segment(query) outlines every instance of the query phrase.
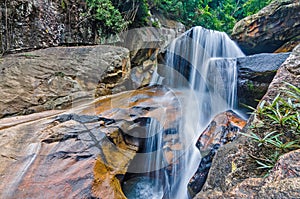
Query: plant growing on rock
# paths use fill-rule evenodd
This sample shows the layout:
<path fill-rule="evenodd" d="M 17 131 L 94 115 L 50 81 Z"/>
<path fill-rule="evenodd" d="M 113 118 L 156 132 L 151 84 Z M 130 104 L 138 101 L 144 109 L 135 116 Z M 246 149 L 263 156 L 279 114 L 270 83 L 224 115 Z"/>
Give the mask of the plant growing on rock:
<path fill-rule="evenodd" d="M 268 174 L 273 168 L 279 157 L 284 154 L 293 150 L 300 148 L 300 113 L 299 115 L 300 107 L 300 89 L 292 84 L 286 83 L 286 87 L 282 89 L 280 93 L 271 101 L 262 100 L 256 109 L 251 108 L 254 112 L 254 123 L 247 133 L 240 133 L 243 135 L 248 137 L 251 145 L 253 150 L 249 150 L 249 156 L 255 160 L 258 169 L 263 169 L 263 174 Z"/>

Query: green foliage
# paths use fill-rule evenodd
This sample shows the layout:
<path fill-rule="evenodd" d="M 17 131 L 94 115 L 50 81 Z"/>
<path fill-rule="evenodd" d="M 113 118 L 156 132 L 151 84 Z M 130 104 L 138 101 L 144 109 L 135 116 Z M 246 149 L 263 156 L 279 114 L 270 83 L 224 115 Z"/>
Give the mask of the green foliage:
<path fill-rule="evenodd" d="M 287 86 L 271 101 L 262 100 L 257 109 L 251 108 L 254 112 L 255 118 L 259 121 L 258 125 L 252 126 L 250 129 L 250 133 L 240 133 L 249 138 L 255 149 L 253 153 L 256 154 L 248 154 L 255 159 L 259 169 L 263 169 L 269 172 L 274 166 L 279 157 L 283 154 L 296 149 L 300 149 L 300 89 L 292 84 L 285 83 Z"/>
<path fill-rule="evenodd" d="M 113 5 L 119 10 L 122 15 L 124 20 L 128 22 L 129 22 L 129 28 L 133 28 L 145 26 L 147 23 L 147 18 L 149 15 L 149 7 L 147 1 L 148 0 L 129 0 L 125 1 L 121 0 L 112 0 Z"/>
<path fill-rule="evenodd" d="M 207 28 L 226 32 L 231 33 L 233 27 L 236 22 L 241 19 L 245 17 L 253 14 L 257 12 L 262 8 L 269 4 L 272 0 L 221 0 L 217 1 L 209 0 L 156 0 L 151 3 L 152 7 L 157 7 L 157 10 L 161 11 L 172 19 L 179 20 L 184 24 L 189 27 L 199 25 Z"/>
<path fill-rule="evenodd" d="M 268 4 L 272 0 L 222 0 L 218 1 L 208 0 L 141 0 L 128 0 L 124 1 L 120 0 L 86 0 L 88 11 L 86 14 L 86 18 L 93 19 L 95 28 L 99 32 L 96 34 L 103 35 L 114 34 L 126 29 L 131 28 L 141 27 L 149 24 L 148 19 L 149 11 L 150 9 L 161 13 L 170 18 L 183 23 L 188 27 L 199 25 L 207 28 L 231 33 L 233 27 L 236 22 L 244 17 L 255 13 Z M 66 6 L 65 0 L 61 0 L 62 7 Z M 154 24 L 155 27 L 158 24 Z"/>
<path fill-rule="evenodd" d="M 153 9 L 162 13 L 169 18 L 179 21 L 188 26 L 193 26 L 194 24 L 195 19 L 197 16 L 197 9 L 198 1 L 200 0 L 156 0 L 151 4 Z"/>
<path fill-rule="evenodd" d="M 259 0 L 250 0 L 246 1 L 243 5 L 243 9 L 242 11 L 243 11 L 242 15 L 244 16 L 248 16 L 256 13 L 271 2 L 273 0 L 263 0 L 265 1 Z"/>
<path fill-rule="evenodd" d="M 96 28 L 99 32 L 99 34 L 107 34 L 109 33 L 114 34 L 119 32 L 126 28 L 127 24 L 124 19 L 123 19 L 121 14 L 118 9 L 115 8 L 112 4 L 110 0 L 86 0 L 89 11 L 88 15 L 90 15 L 93 20 L 94 20 Z"/>

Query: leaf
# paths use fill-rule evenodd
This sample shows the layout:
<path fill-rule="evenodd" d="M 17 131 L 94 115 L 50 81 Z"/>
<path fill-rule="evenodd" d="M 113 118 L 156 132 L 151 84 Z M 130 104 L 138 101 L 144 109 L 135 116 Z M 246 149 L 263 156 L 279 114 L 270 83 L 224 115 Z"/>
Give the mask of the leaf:
<path fill-rule="evenodd" d="M 261 166 L 257 168 L 259 169 L 270 169 L 274 167 L 274 165 L 272 164 L 266 164 L 257 160 L 256 159 L 257 164 L 261 165 Z"/>

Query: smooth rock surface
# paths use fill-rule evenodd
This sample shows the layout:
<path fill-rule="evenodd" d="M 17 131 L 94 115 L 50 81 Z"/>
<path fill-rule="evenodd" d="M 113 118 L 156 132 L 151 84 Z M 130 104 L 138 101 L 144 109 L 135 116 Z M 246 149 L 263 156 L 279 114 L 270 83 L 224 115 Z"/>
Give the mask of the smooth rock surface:
<path fill-rule="evenodd" d="M 175 93 L 170 93 L 168 89 L 163 87 L 150 87 L 138 90 L 130 91 L 100 98 L 90 103 L 84 104 L 75 108 L 63 111 L 51 111 L 22 116 L 0 119 L 0 144 L 1 148 L 0 157 L 0 198 L 108 198 L 126 198 L 121 188 L 121 182 L 127 172 L 143 172 L 144 165 L 140 161 L 132 163 L 134 158 L 140 152 L 140 157 L 144 157 L 146 140 L 156 136 L 146 134 L 146 127 L 152 120 L 156 120 L 163 130 L 159 132 L 165 134 L 163 142 L 161 153 L 166 150 L 172 153 L 186 150 L 180 146 L 180 141 L 176 135 L 176 130 L 171 136 L 167 136 L 177 123 L 181 116 L 178 112 L 178 102 Z M 178 159 L 173 160 L 163 156 L 163 170 L 173 166 Z M 171 96 L 165 95 L 168 92 Z"/>
<path fill-rule="evenodd" d="M 27 114 L 52 109 L 60 109 L 73 106 L 76 101 L 94 97 L 118 92 L 117 86 L 122 84 L 129 76 L 130 68 L 129 51 L 123 47 L 103 46 L 89 46 L 87 47 L 56 47 L 38 50 L 26 53 L 8 55 L 2 58 L 0 62 L 0 118 L 5 116 Z"/>
<path fill-rule="evenodd" d="M 243 51 L 247 54 L 268 53 L 276 51 L 280 47 L 294 38 L 300 35 L 300 2 L 297 0 L 274 0 L 267 6 L 255 14 L 247 17 L 236 23 L 231 36 L 233 40 L 237 42 Z"/>

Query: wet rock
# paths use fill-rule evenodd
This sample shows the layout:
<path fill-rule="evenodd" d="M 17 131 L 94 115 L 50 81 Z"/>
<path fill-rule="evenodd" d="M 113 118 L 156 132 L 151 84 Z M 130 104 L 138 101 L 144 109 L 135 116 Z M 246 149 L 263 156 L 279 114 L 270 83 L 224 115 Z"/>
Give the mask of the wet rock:
<path fill-rule="evenodd" d="M 257 13 L 253 15 L 247 17 L 238 22 L 235 26 L 233 30 L 232 37 L 233 40 L 237 41 L 242 50 L 247 54 L 266 53 L 275 51 L 280 47 L 294 38 L 300 35 L 300 16 L 296 13 L 300 13 L 300 5 L 298 0 L 287 0 L 281 1 L 277 0 L 270 3 L 270 4 Z"/>
<path fill-rule="evenodd" d="M 231 143 L 225 145 L 219 149 L 213 161 L 209 174 L 201 192 L 193 198 L 231 198 L 296 198 L 300 196 L 299 172 L 298 168 L 299 150 L 291 152 L 282 156 L 278 161 L 274 169 L 267 178 L 257 178 L 256 166 L 252 164 L 248 155 L 249 152 L 247 148 L 248 147 L 247 140 L 244 136 L 239 136 L 236 140 Z M 269 87 L 267 92 L 263 98 L 265 100 L 273 100 L 281 89 L 286 86 L 283 82 L 288 82 L 300 88 L 299 75 L 300 46 L 298 45 L 293 51 L 287 60 L 281 65 Z M 253 120 L 249 120 L 248 125 L 255 125 L 255 117 Z"/>
<path fill-rule="evenodd" d="M 154 183 L 158 182 L 154 179 L 149 178 L 151 177 L 142 176 L 144 177 L 139 177 L 133 178 L 125 182 L 122 187 L 123 187 L 124 192 L 128 199 L 135 199 L 154 198 L 162 198 L 163 196 L 163 191 L 162 187 L 157 188 L 156 184 Z"/>
<path fill-rule="evenodd" d="M 246 125 L 246 121 L 232 111 L 226 111 L 226 112 L 218 114 L 212 121 L 209 125 L 200 136 L 196 144 L 197 148 L 202 152 L 213 149 L 216 144 L 218 144 L 222 146 L 228 142 L 230 142 L 234 140 L 237 135 L 238 131 L 244 129 L 242 128 Z"/>
<path fill-rule="evenodd" d="M 129 51 L 121 47 L 105 46 L 92 46 L 90 47 L 59 47 L 51 48 L 5 56 L 0 63 L 0 90 L 2 94 L 0 97 L 0 118 L 5 116 L 27 114 L 52 109 L 62 109 L 73 105 L 78 102 L 79 103 L 85 99 L 94 98 L 94 95 L 99 95 L 98 91 L 98 85 L 103 84 L 107 85 L 113 94 L 115 88 L 123 83 L 125 79 L 129 77 L 130 70 L 129 55 Z"/>
<path fill-rule="evenodd" d="M 135 171 L 132 165 L 143 166 L 139 161 L 137 165 L 133 160 L 139 155 L 150 151 L 145 151 L 145 143 L 159 135 L 166 139 L 161 145 L 156 145 L 157 149 L 167 148 L 170 152 L 182 149 L 175 131 L 169 130 L 174 122 L 173 110 L 169 113 L 164 107 L 178 106 L 177 99 L 165 98 L 165 94 L 168 89 L 163 87 L 151 87 L 133 91 L 129 91 L 115 95 L 103 97 L 84 106 L 64 111 L 48 111 L 25 116 L 0 119 L 0 143 L 1 147 L 0 158 L 0 192 L 1 198 L 51 198 L 55 197 L 68 198 L 126 198 L 121 187 L 121 182 L 130 182 L 131 177 L 125 181 L 123 180 L 127 173 Z M 156 121 L 161 130 L 154 135 L 146 135 L 148 125 Z M 150 178 L 142 186 L 146 183 L 149 188 L 154 187 Z M 168 162 L 166 158 L 162 156 L 164 162 Z M 164 166 L 175 163 L 171 161 Z M 141 186 L 139 190 L 145 190 Z M 147 191 L 154 195 L 156 193 Z"/>
<path fill-rule="evenodd" d="M 192 197 L 196 195 L 202 188 L 207 178 L 212 162 L 217 151 L 220 147 L 228 143 L 233 141 L 237 136 L 238 132 L 243 129 L 247 122 L 232 111 L 226 111 L 228 112 L 221 113 L 214 117 L 213 121 L 209 125 L 200 136 L 196 144 L 197 147 L 200 151 L 203 157 L 202 158 L 198 168 L 196 172 L 190 181 L 188 185 L 189 190 Z"/>

